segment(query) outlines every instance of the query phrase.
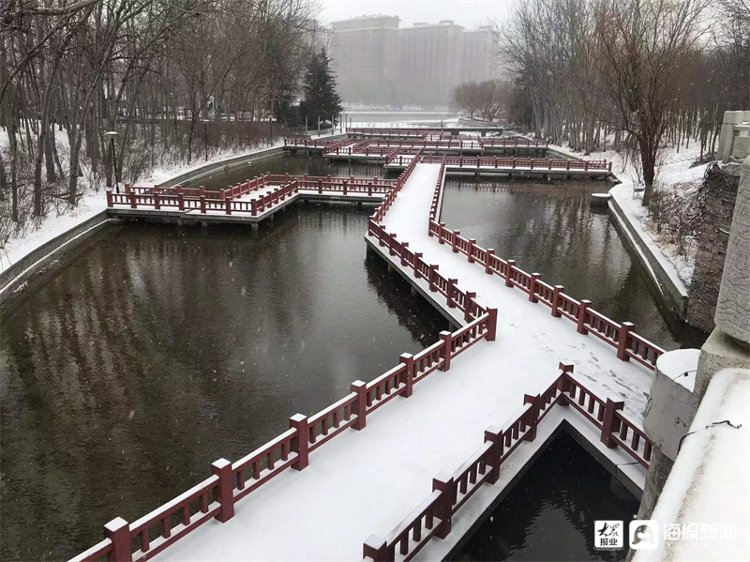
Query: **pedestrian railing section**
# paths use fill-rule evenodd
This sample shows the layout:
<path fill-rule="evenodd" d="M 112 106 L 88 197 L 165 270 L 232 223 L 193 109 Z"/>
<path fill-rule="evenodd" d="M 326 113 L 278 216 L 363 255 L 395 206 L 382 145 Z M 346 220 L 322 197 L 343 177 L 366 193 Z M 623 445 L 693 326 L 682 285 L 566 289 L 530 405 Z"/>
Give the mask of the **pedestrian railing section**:
<path fill-rule="evenodd" d="M 469 262 L 484 266 L 486 273 L 498 276 L 505 280 L 505 286 L 519 288 L 528 294 L 529 301 L 535 303 L 540 302 L 549 307 L 553 316 L 566 318 L 576 323 L 578 332 L 585 335 L 590 333 L 615 348 L 618 359 L 625 361 L 633 359 L 650 369 L 654 369 L 659 356 L 664 353 L 663 349 L 634 332 L 634 324 L 627 322 L 617 323 L 592 308 L 589 300 L 577 300 L 566 294 L 562 285 L 551 286 L 540 279 L 540 274 L 527 272 L 517 267 L 514 260 L 506 260 L 496 256 L 493 249 L 485 249 L 478 245 L 475 239 L 468 239 L 461 236 L 459 230 L 449 230 L 444 223 L 438 223 L 431 217 L 429 224 L 429 234 L 436 237 L 440 244 L 446 244 L 452 247 L 453 252 L 466 255 Z"/>
<path fill-rule="evenodd" d="M 468 239 L 461 236 L 459 230 L 449 230 L 444 223 L 437 222 L 444 183 L 438 179 L 431 204 L 428 231 L 429 236 L 435 236 L 440 244 L 449 244 L 453 252 L 466 255 L 469 262 L 484 266 L 486 274 L 500 276 L 508 287 L 517 287 L 527 293 L 531 303 L 541 302 L 550 308 L 552 316 L 566 318 L 576 323 L 578 332 L 585 335 L 590 333 L 615 348 L 618 359 L 625 361 L 632 359 L 653 370 L 659 357 L 665 350 L 634 332 L 634 324 L 628 322 L 618 323 L 593 309 L 589 300 L 577 300 L 566 294 L 563 285 L 550 285 L 541 280 L 539 273 L 528 273 L 516 266 L 515 260 L 506 260 L 496 255 L 494 249 L 486 249 L 478 245 L 475 239 Z M 442 156 L 437 162 L 442 163 L 450 159 Z M 429 162 L 433 159 L 428 156 L 420 160 Z"/>
<path fill-rule="evenodd" d="M 561 375 L 541 394 L 524 396 L 524 408 L 520 415 L 503 429 L 491 427 L 484 432 L 484 444 L 452 474 L 433 478 L 431 494 L 384 539 L 373 535 L 363 544 L 363 558 L 369 562 L 411 560 L 433 537 L 446 538 L 451 532 L 452 518 L 483 485 L 497 483 L 503 464 L 523 442 L 534 442 L 539 424 L 554 406 L 566 407 L 571 406 L 599 429 L 601 442 L 609 448 L 620 447 L 645 469 L 649 466 L 653 444 L 642 430 L 622 414 L 623 403 L 601 399 L 587 389 L 573 377 L 573 365 L 560 364 Z"/>
<path fill-rule="evenodd" d="M 548 158 L 510 158 L 487 156 L 427 156 L 422 160 L 426 163 L 439 163 L 444 160 L 446 165 L 452 167 L 482 169 L 527 170 L 578 171 L 602 171 L 611 172 L 611 162 L 606 160 L 596 161 L 572 160 Z"/>
<path fill-rule="evenodd" d="M 344 146 L 353 143 L 354 141 L 348 138 L 341 140 L 330 140 L 318 139 L 314 140 L 307 137 L 284 137 L 284 147 L 314 149 L 329 150 L 334 149 L 339 146 Z"/>
<path fill-rule="evenodd" d="M 114 193 L 109 189 L 106 194 L 108 208 L 121 207 L 136 209 L 151 208 L 157 210 L 197 211 L 203 214 L 210 212 L 231 215 L 235 213 L 247 213 L 255 217 L 301 191 L 323 194 L 382 196 L 392 189 L 397 181 L 378 178 L 296 176 L 273 174 L 268 173 L 264 175 L 218 191 L 209 191 L 202 187 L 196 188 L 175 187 L 171 188 L 126 186 L 125 193 Z M 249 200 L 237 200 L 242 197 L 251 196 L 256 192 L 257 196 Z M 260 193 L 261 189 L 267 193 Z"/>
<path fill-rule="evenodd" d="M 524 137 L 514 137 L 510 138 L 502 137 L 480 137 L 479 140 L 483 148 L 494 147 L 508 147 L 512 148 L 519 147 L 525 147 L 546 148 L 549 146 L 547 142 L 542 140 L 534 140 Z"/>

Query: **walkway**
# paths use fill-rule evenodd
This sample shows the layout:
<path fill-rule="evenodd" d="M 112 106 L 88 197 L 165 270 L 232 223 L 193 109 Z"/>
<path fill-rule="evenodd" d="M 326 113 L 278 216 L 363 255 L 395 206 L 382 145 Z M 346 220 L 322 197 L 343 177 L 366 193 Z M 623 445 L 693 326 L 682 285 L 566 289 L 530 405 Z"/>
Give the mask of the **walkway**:
<path fill-rule="evenodd" d="M 302 471 L 286 470 L 235 505 L 235 517 L 224 523 L 211 520 L 158 555 L 158 560 L 247 560 L 360 559 L 363 543 L 371 534 L 386 535 L 430 493 L 432 477 L 442 470 L 452 472 L 482 444 L 483 431 L 490 425 L 502 427 L 521 412 L 523 395 L 540 393 L 557 378 L 559 361 L 576 363 L 576 377 L 602 398 L 625 400 L 627 416 L 640 421 L 651 376 L 648 370 L 633 363 L 617 360 L 613 349 L 592 336 L 579 335 L 572 323 L 550 316 L 548 308 L 530 303 L 521 290 L 505 287 L 502 281 L 427 236 L 428 216 L 440 165 L 418 164 L 386 216 L 386 227 L 432 263 L 439 263 L 441 273 L 458 278 L 459 287 L 476 291 L 480 305 L 499 308 L 497 340 L 481 343 L 452 361 L 449 372 L 437 371 L 419 383 L 410 399 L 398 398 L 367 417 L 367 427 L 361 431 L 347 430 L 310 455 L 310 465 Z M 522 443 L 516 453 L 522 457 L 540 443 Z"/>

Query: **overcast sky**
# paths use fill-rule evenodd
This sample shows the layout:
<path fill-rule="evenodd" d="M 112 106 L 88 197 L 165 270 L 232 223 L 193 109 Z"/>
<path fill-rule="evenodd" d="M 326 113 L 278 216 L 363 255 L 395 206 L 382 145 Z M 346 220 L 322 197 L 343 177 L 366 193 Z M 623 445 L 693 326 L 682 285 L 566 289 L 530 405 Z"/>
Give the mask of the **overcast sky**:
<path fill-rule="evenodd" d="M 475 28 L 485 24 L 491 19 L 504 20 L 511 9 L 519 0 L 318 0 L 320 7 L 320 20 L 325 23 L 365 15 L 379 14 L 400 16 L 400 27 L 412 26 L 415 22 L 436 23 L 440 20 L 453 20 L 458 24 L 470 28 Z"/>

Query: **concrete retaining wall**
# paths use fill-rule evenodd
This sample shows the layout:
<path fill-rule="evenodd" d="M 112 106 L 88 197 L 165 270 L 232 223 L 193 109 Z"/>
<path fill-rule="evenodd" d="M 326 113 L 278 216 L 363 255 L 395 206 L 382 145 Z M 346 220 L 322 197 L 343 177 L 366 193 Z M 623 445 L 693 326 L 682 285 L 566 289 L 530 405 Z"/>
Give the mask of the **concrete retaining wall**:
<path fill-rule="evenodd" d="M 683 282 L 672 273 L 666 270 L 664 266 L 639 231 L 632 223 L 629 216 L 618 202 L 616 197 L 613 193 L 609 203 L 609 209 L 612 222 L 626 247 L 637 257 L 644 267 L 652 283 L 662 296 L 664 302 L 668 309 L 676 315 L 681 321 L 685 321 L 688 301 L 688 292 Z"/>
<path fill-rule="evenodd" d="M 51 240 L 28 254 L 23 258 L 5 270 L 0 273 L 0 304 L 4 303 L 19 291 L 31 277 L 39 274 L 60 257 L 61 253 L 76 246 L 107 225 L 118 220 L 109 216 L 106 210 L 101 212 Z"/>

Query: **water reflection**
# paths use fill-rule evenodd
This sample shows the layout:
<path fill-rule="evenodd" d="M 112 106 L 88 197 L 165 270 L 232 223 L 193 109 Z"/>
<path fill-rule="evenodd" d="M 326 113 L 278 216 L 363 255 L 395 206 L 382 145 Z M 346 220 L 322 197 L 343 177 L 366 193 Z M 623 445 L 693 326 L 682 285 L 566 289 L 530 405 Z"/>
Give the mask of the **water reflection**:
<path fill-rule="evenodd" d="M 529 272 L 539 272 L 547 283 L 564 285 L 568 293 L 578 299 L 586 298 L 592 301 L 595 308 L 616 321 L 633 321 L 639 333 L 668 349 L 674 349 L 683 344 L 702 344 L 672 320 L 653 290 L 639 264 L 633 261 L 605 213 L 592 212 L 589 202 L 590 193 L 605 191 L 609 187 L 605 182 L 585 181 L 559 183 L 553 182 L 479 183 L 449 180 L 446 184 L 441 220 L 452 228 L 460 229 L 464 236 L 476 238 L 482 246 L 494 248 L 501 257 L 517 260 L 518 266 Z"/>
<path fill-rule="evenodd" d="M 544 561 L 625 560 L 627 550 L 605 552 L 594 550 L 594 521 L 599 520 L 622 520 L 625 527 L 638 511 L 638 501 L 618 486 L 618 495 L 610 489 L 611 475 L 569 435 L 563 432 L 558 435 L 461 549 L 454 559 L 459 561 L 482 560 Z M 627 545 L 626 531 L 623 544 Z"/>
<path fill-rule="evenodd" d="M 131 521 L 207 476 L 209 463 L 219 457 L 238 458 L 288 427 L 288 417 L 296 412 L 313 413 L 346 393 L 353 379 L 369 380 L 397 363 L 399 354 L 432 343 L 447 322 L 376 259 L 366 259 L 363 237 L 371 210 L 305 205 L 254 233 L 246 228 L 174 228 L 127 225 L 103 230 L 2 312 L 0 382 L 2 393 L 2 560 L 65 558 L 101 539 L 101 525 L 117 514 Z"/>
<path fill-rule="evenodd" d="M 334 161 L 326 160 L 319 153 L 305 154 L 300 153 L 295 156 L 281 154 L 255 160 L 249 158 L 246 162 L 236 166 L 224 168 L 189 182 L 183 182 L 182 186 L 193 186 L 202 185 L 209 189 L 221 189 L 244 181 L 267 172 L 279 174 L 327 176 L 387 177 L 381 164 L 339 160 Z"/>

